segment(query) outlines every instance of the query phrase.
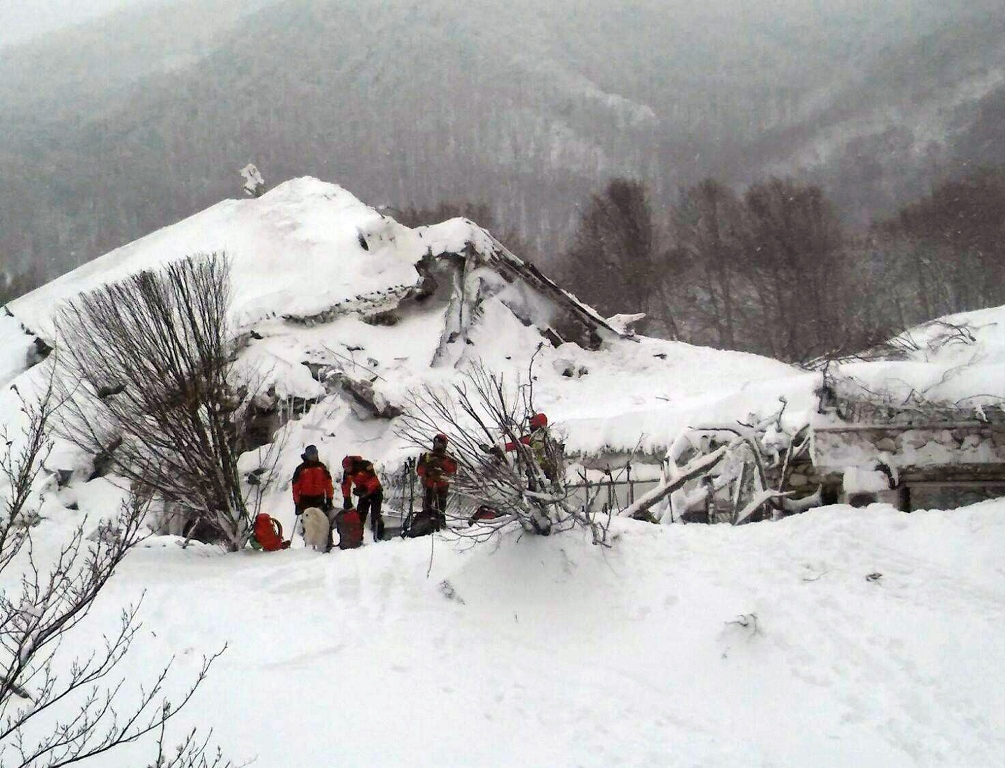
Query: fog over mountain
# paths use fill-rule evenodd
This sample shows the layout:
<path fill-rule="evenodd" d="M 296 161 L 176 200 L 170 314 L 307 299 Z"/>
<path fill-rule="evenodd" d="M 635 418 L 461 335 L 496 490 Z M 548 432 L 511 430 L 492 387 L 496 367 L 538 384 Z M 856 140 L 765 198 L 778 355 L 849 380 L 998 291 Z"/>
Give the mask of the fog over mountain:
<path fill-rule="evenodd" d="M 162 0 L 32 0 L 28 2 L 12 1 L 0 5 L 0 47 L 24 43 L 45 34 L 71 26 L 102 18 L 114 11 L 129 7 L 144 5 L 148 6 Z"/>
<path fill-rule="evenodd" d="M 738 187 L 776 173 L 822 184 L 848 224 L 862 225 L 929 191 L 932 182 L 972 165 L 1005 161 L 1001 114 L 1005 111 L 1005 20 L 998 0 L 908 0 L 876 4 L 867 0 L 705 3 L 676 0 L 533 0 L 449 2 L 442 0 L 162 0 L 125 9 L 94 22 L 0 49 L 0 258 L 15 270 L 40 265 L 47 278 L 225 197 L 240 194 L 239 167 L 255 161 L 270 185 L 307 173 L 340 183 L 374 206 L 430 206 L 444 199 L 488 202 L 499 227 L 519 233 L 545 263 L 566 245 L 583 201 L 613 175 L 645 180 L 657 201 L 671 202 L 681 186 L 711 175 Z"/>

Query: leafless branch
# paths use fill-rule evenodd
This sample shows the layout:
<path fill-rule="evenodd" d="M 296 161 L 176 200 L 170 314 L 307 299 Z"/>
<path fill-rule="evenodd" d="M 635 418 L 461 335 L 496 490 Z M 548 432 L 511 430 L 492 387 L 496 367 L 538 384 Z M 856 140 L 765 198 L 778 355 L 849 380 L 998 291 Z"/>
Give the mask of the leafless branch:
<path fill-rule="evenodd" d="M 187 704 L 220 653 L 204 659 L 200 672 L 175 704 L 164 697 L 170 663 L 124 708 L 121 696 L 132 685 L 124 678 L 114 679 L 115 671 L 136 638 L 140 626 L 137 619 L 138 605 L 123 608 L 117 629 L 86 655 L 67 657 L 66 648 L 79 649 L 78 629 L 120 563 L 143 538 L 143 523 L 149 502 L 134 495 L 124 502 L 113 519 L 101 521 L 92 535 L 85 535 L 85 520 L 55 550 L 35 551 L 31 527 L 25 526 L 40 461 L 48 449 L 48 427 L 58 404 L 51 382 L 36 404 L 22 406 L 28 420 L 18 448 L 9 440 L 0 460 L 7 486 L 2 489 L 5 514 L 0 521 L 0 575 L 10 587 L 0 592 L 0 764 L 22 768 L 55 768 L 83 762 L 160 729 Z M 191 741 L 186 752 L 196 762 L 165 764 L 203 768 L 198 758 L 205 748 Z M 219 760 L 206 766 L 220 768 L 227 764 Z"/>
<path fill-rule="evenodd" d="M 241 549 L 250 533 L 250 520 L 237 467 L 238 426 L 235 418 L 242 402 L 229 379 L 233 359 L 227 317 L 230 294 L 229 264 L 224 256 L 214 255 L 172 263 L 159 272 L 144 272 L 75 299 L 63 310 L 58 322 L 63 351 L 59 359 L 57 383 L 68 404 L 59 426 L 62 434 L 76 445 L 113 461 L 116 473 L 130 481 L 142 493 L 153 494 L 192 512 L 231 549 Z"/>
<path fill-rule="evenodd" d="M 532 388 L 525 382 L 516 382 L 511 386 L 502 375 L 493 373 L 481 365 L 474 365 L 464 376 L 463 380 L 442 391 L 427 387 L 412 393 L 399 430 L 400 435 L 418 447 L 427 445 L 431 435 L 442 432 L 448 436 L 451 452 L 460 466 L 453 484 L 455 497 L 467 500 L 466 508 L 454 508 L 447 518 L 455 523 L 465 521 L 476 506 L 490 508 L 496 516 L 469 527 L 451 525 L 454 534 L 474 542 L 486 541 L 503 528 L 516 524 L 529 533 L 548 534 L 583 525 L 591 529 L 596 543 L 606 544 L 606 529 L 588 506 L 576 504 L 565 482 L 563 448 L 548 434 L 541 435 L 535 448 L 520 439 L 529 433 L 529 419 L 534 411 Z M 528 370 L 533 375 L 533 363 Z"/>

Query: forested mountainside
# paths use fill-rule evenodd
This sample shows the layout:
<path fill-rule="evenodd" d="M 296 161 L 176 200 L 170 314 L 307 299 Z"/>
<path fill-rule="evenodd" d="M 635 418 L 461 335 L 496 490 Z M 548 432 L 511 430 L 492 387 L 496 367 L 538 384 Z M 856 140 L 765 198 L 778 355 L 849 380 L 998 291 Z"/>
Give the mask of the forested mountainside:
<path fill-rule="evenodd" d="M 488 202 L 501 225 L 519 234 L 545 262 L 568 244 L 580 204 L 614 175 L 636 178 L 649 185 L 658 201 L 673 202 L 679 188 L 709 175 L 727 184 L 747 184 L 776 173 L 822 184 L 847 222 L 861 224 L 929 191 L 932 182 L 962 165 L 997 160 L 994 136 L 1005 55 L 1000 7 L 990 0 L 874 4 L 856 0 L 826 4 L 797 0 L 769 7 L 721 2 L 708 5 L 650 0 L 617 4 L 588 0 L 453 3 L 357 0 L 259 0 L 255 2 L 169 0 L 0 51 L 0 195 L 0 253 L 15 272 L 33 265 L 48 278 L 240 190 L 237 169 L 254 160 L 271 184 L 308 172 L 346 184 L 372 205 L 429 206 L 446 199 Z"/>

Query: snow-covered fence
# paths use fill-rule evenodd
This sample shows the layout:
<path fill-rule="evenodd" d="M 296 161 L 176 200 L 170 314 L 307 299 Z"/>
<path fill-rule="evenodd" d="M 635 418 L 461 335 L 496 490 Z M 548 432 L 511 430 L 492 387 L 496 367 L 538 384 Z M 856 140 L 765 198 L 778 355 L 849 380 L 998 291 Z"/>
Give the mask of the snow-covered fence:
<path fill-rule="evenodd" d="M 643 495 L 657 487 L 660 481 L 656 479 L 637 480 L 633 479 L 617 479 L 610 478 L 597 481 L 583 481 L 566 485 L 571 501 L 580 506 L 589 503 L 590 511 L 603 512 L 611 511 L 616 513 L 628 507 Z"/>

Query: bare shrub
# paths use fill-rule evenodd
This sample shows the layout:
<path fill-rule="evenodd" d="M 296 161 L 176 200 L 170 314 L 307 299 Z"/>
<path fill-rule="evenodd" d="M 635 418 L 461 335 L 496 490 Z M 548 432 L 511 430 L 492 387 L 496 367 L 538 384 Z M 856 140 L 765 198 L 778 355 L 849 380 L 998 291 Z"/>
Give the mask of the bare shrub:
<path fill-rule="evenodd" d="M 37 498 L 33 491 L 42 464 L 51 449 L 50 428 L 58 404 L 51 381 L 37 403 L 21 402 L 26 424 L 20 435 L 2 434 L 6 446 L 0 454 L 0 491 L 3 495 L 0 522 L 0 578 L 7 585 L 0 594 L 0 764 L 14 768 L 53 768 L 81 762 L 156 732 L 158 753 L 164 754 L 166 724 L 187 704 L 219 654 L 204 659 L 201 669 L 178 701 L 170 702 L 164 695 L 171 664 L 164 665 L 152 682 L 140 687 L 132 704 L 124 707 L 119 696 L 131 687 L 128 680 L 116 676 L 116 668 L 128 651 L 139 630 L 136 605 L 124 607 L 118 626 L 99 646 L 67 658 L 66 648 L 79 649 L 76 630 L 125 556 L 140 541 L 145 505 L 134 497 L 122 505 L 114 519 L 101 522 L 94 535 L 85 536 L 84 521 L 52 552 L 38 552 L 32 545 L 32 527 L 37 519 L 29 503 Z M 207 757 L 205 741 L 199 742 L 191 732 L 170 760 L 155 765 L 182 768 L 225 768 L 228 764 L 219 753 Z"/>
<path fill-rule="evenodd" d="M 115 472 L 149 493 L 189 512 L 215 537 L 233 551 L 243 547 L 250 533 L 250 521 L 238 471 L 238 413 L 242 400 L 229 381 L 232 359 L 227 313 L 230 296 L 229 264 L 225 256 L 215 254 L 203 257 L 191 257 L 156 271 L 147 271 L 103 287 L 70 302 L 58 318 L 60 347 L 58 379 L 67 407 L 59 428 L 68 439 L 99 457 L 110 457 Z"/>
<path fill-rule="evenodd" d="M 590 510 L 591 504 L 578 505 L 566 484 L 562 446 L 548 434 L 537 451 L 519 440 L 527 432 L 529 419 L 534 412 L 532 387 L 529 382 L 509 386 L 503 377 L 478 364 L 464 374 L 463 380 L 444 391 L 427 387 L 411 395 L 406 413 L 402 417 L 399 433 L 418 447 L 426 447 L 432 435 L 443 432 L 449 439 L 450 452 L 459 464 L 453 486 L 454 492 L 468 500 L 468 512 L 482 505 L 496 514 L 468 529 L 454 527 L 455 533 L 483 541 L 510 524 L 518 524 L 528 533 L 545 535 L 583 525 L 592 531 L 595 543 L 606 543 L 606 527 Z M 503 450 L 508 442 L 512 450 Z"/>

